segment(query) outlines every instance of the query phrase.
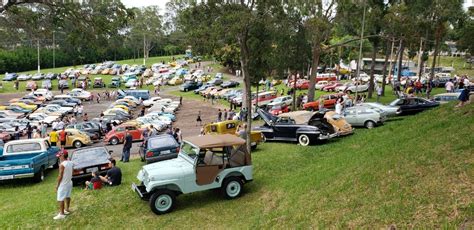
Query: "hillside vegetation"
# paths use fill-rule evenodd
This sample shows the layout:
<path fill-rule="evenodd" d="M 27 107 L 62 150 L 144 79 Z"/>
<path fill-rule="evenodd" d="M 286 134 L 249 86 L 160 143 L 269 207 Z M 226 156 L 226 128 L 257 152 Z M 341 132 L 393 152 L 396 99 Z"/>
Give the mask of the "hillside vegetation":
<path fill-rule="evenodd" d="M 474 157 L 473 152 L 474 104 L 461 108 L 454 108 L 452 103 L 418 115 L 395 119 L 378 128 L 370 130 L 357 129 L 354 135 L 305 148 L 292 143 L 264 143 L 253 153 L 254 171 L 254 181 L 246 185 L 244 195 L 236 200 L 224 200 L 214 191 L 179 196 L 175 212 L 158 217 L 150 211 L 147 202 L 142 201 L 130 188 L 142 163 L 136 160 L 128 164 L 119 164 L 125 174 L 124 183 L 119 187 L 107 188 L 97 191 L 85 191 L 78 187 L 74 189 L 72 199 L 73 213 L 64 221 L 53 221 L 52 217 L 56 214 L 56 206 L 54 189 L 57 171 L 51 171 L 43 183 L 33 185 L 29 182 L 0 184 L 0 228 L 32 227 L 36 228 L 53 227 L 105 228 L 170 228 L 177 229 L 200 228 L 226 229 L 231 228 L 288 228 L 327 227 L 346 228 L 359 227 L 376 229 L 391 226 L 410 228 L 474 227 Z"/>

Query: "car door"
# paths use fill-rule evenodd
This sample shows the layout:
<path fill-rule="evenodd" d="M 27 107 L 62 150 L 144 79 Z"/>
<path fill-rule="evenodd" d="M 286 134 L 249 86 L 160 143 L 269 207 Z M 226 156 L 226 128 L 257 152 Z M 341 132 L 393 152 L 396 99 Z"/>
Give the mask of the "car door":
<path fill-rule="evenodd" d="M 275 138 L 290 139 L 295 139 L 296 137 L 296 131 L 298 127 L 293 119 L 285 117 L 281 117 L 276 121 L 274 126 L 275 132 Z"/>
<path fill-rule="evenodd" d="M 141 134 L 140 132 L 136 127 L 132 126 L 127 126 L 126 128 L 131 135 L 132 135 L 132 138 L 135 142 L 135 140 L 139 140 L 143 138 L 141 138 Z"/>

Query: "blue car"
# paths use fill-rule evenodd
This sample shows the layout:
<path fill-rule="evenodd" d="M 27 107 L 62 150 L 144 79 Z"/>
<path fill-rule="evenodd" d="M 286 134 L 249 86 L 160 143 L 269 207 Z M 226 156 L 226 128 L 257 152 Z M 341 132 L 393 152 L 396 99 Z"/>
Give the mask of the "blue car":
<path fill-rule="evenodd" d="M 139 154 L 143 162 L 145 160 L 147 164 L 150 163 L 166 160 L 176 158 L 178 154 L 180 149 L 180 145 L 175 139 L 172 135 L 166 134 L 161 135 L 153 136 L 147 139 L 140 147 Z"/>
<path fill-rule="evenodd" d="M 18 106 L 9 106 L 5 109 L 8 110 L 10 110 L 16 113 L 30 113 L 31 111 L 32 110 L 25 109 Z"/>
<path fill-rule="evenodd" d="M 169 118 L 173 121 L 176 121 L 176 116 L 174 114 L 165 112 L 152 112 L 148 114 L 152 114 L 160 116 L 164 116 Z"/>
<path fill-rule="evenodd" d="M 16 73 L 7 73 L 3 79 L 5 81 L 12 81 L 17 80 L 18 76 L 18 74 Z"/>

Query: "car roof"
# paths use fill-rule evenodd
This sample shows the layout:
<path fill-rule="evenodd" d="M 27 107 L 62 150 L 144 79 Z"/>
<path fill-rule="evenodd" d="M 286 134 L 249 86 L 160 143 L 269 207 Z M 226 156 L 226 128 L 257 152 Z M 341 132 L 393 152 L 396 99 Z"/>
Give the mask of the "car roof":
<path fill-rule="evenodd" d="M 237 136 L 230 134 L 223 134 L 219 135 L 209 135 L 199 136 L 189 137 L 184 140 L 187 141 L 199 147 L 200 148 L 209 148 L 220 147 L 237 145 L 241 145 L 245 144 L 245 140 Z"/>

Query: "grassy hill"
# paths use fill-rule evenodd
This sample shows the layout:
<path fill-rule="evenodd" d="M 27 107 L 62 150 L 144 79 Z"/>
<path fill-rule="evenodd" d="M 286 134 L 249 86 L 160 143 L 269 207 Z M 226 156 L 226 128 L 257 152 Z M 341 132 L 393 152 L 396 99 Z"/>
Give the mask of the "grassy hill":
<path fill-rule="evenodd" d="M 179 196 L 176 210 L 168 215 L 156 216 L 151 212 L 146 202 L 140 200 L 130 188 L 130 184 L 136 181 L 135 177 L 142 163 L 136 160 L 128 164 L 119 164 L 125 176 L 123 186 L 95 191 L 86 191 L 74 188 L 72 199 L 73 213 L 64 221 L 53 221 L 52 217 L 56 214 L 56 206 L 54 188 L 57 171 L 50 171 L 44 183 L 32 184 L 28 182 L 0 184 L 0 228 L 33 227 L 37 228 L 52 227 L 106 228 L 171 228 L 175 229 L 192 228 L 288 228 L 326 227 L 347 228 L 359 227 L 372 228 L 385 228 L 392 225 L 402 228 L 411 228 L 474 227 L 474 157 L 473 152 L 474 104 L 458 109 L 449 104 L 418 115 L 400 118 L 387 122 L 384 126 L 371 130 L 358 129 L 354 135 L 305 148 L 292 143 L 264 143 L 253 153 L 254 171 L 254 182 L 246 185 L 244 194 L 241 198 L 229 201 L 223 199 L 215 192 L 211 191 Z"/>

